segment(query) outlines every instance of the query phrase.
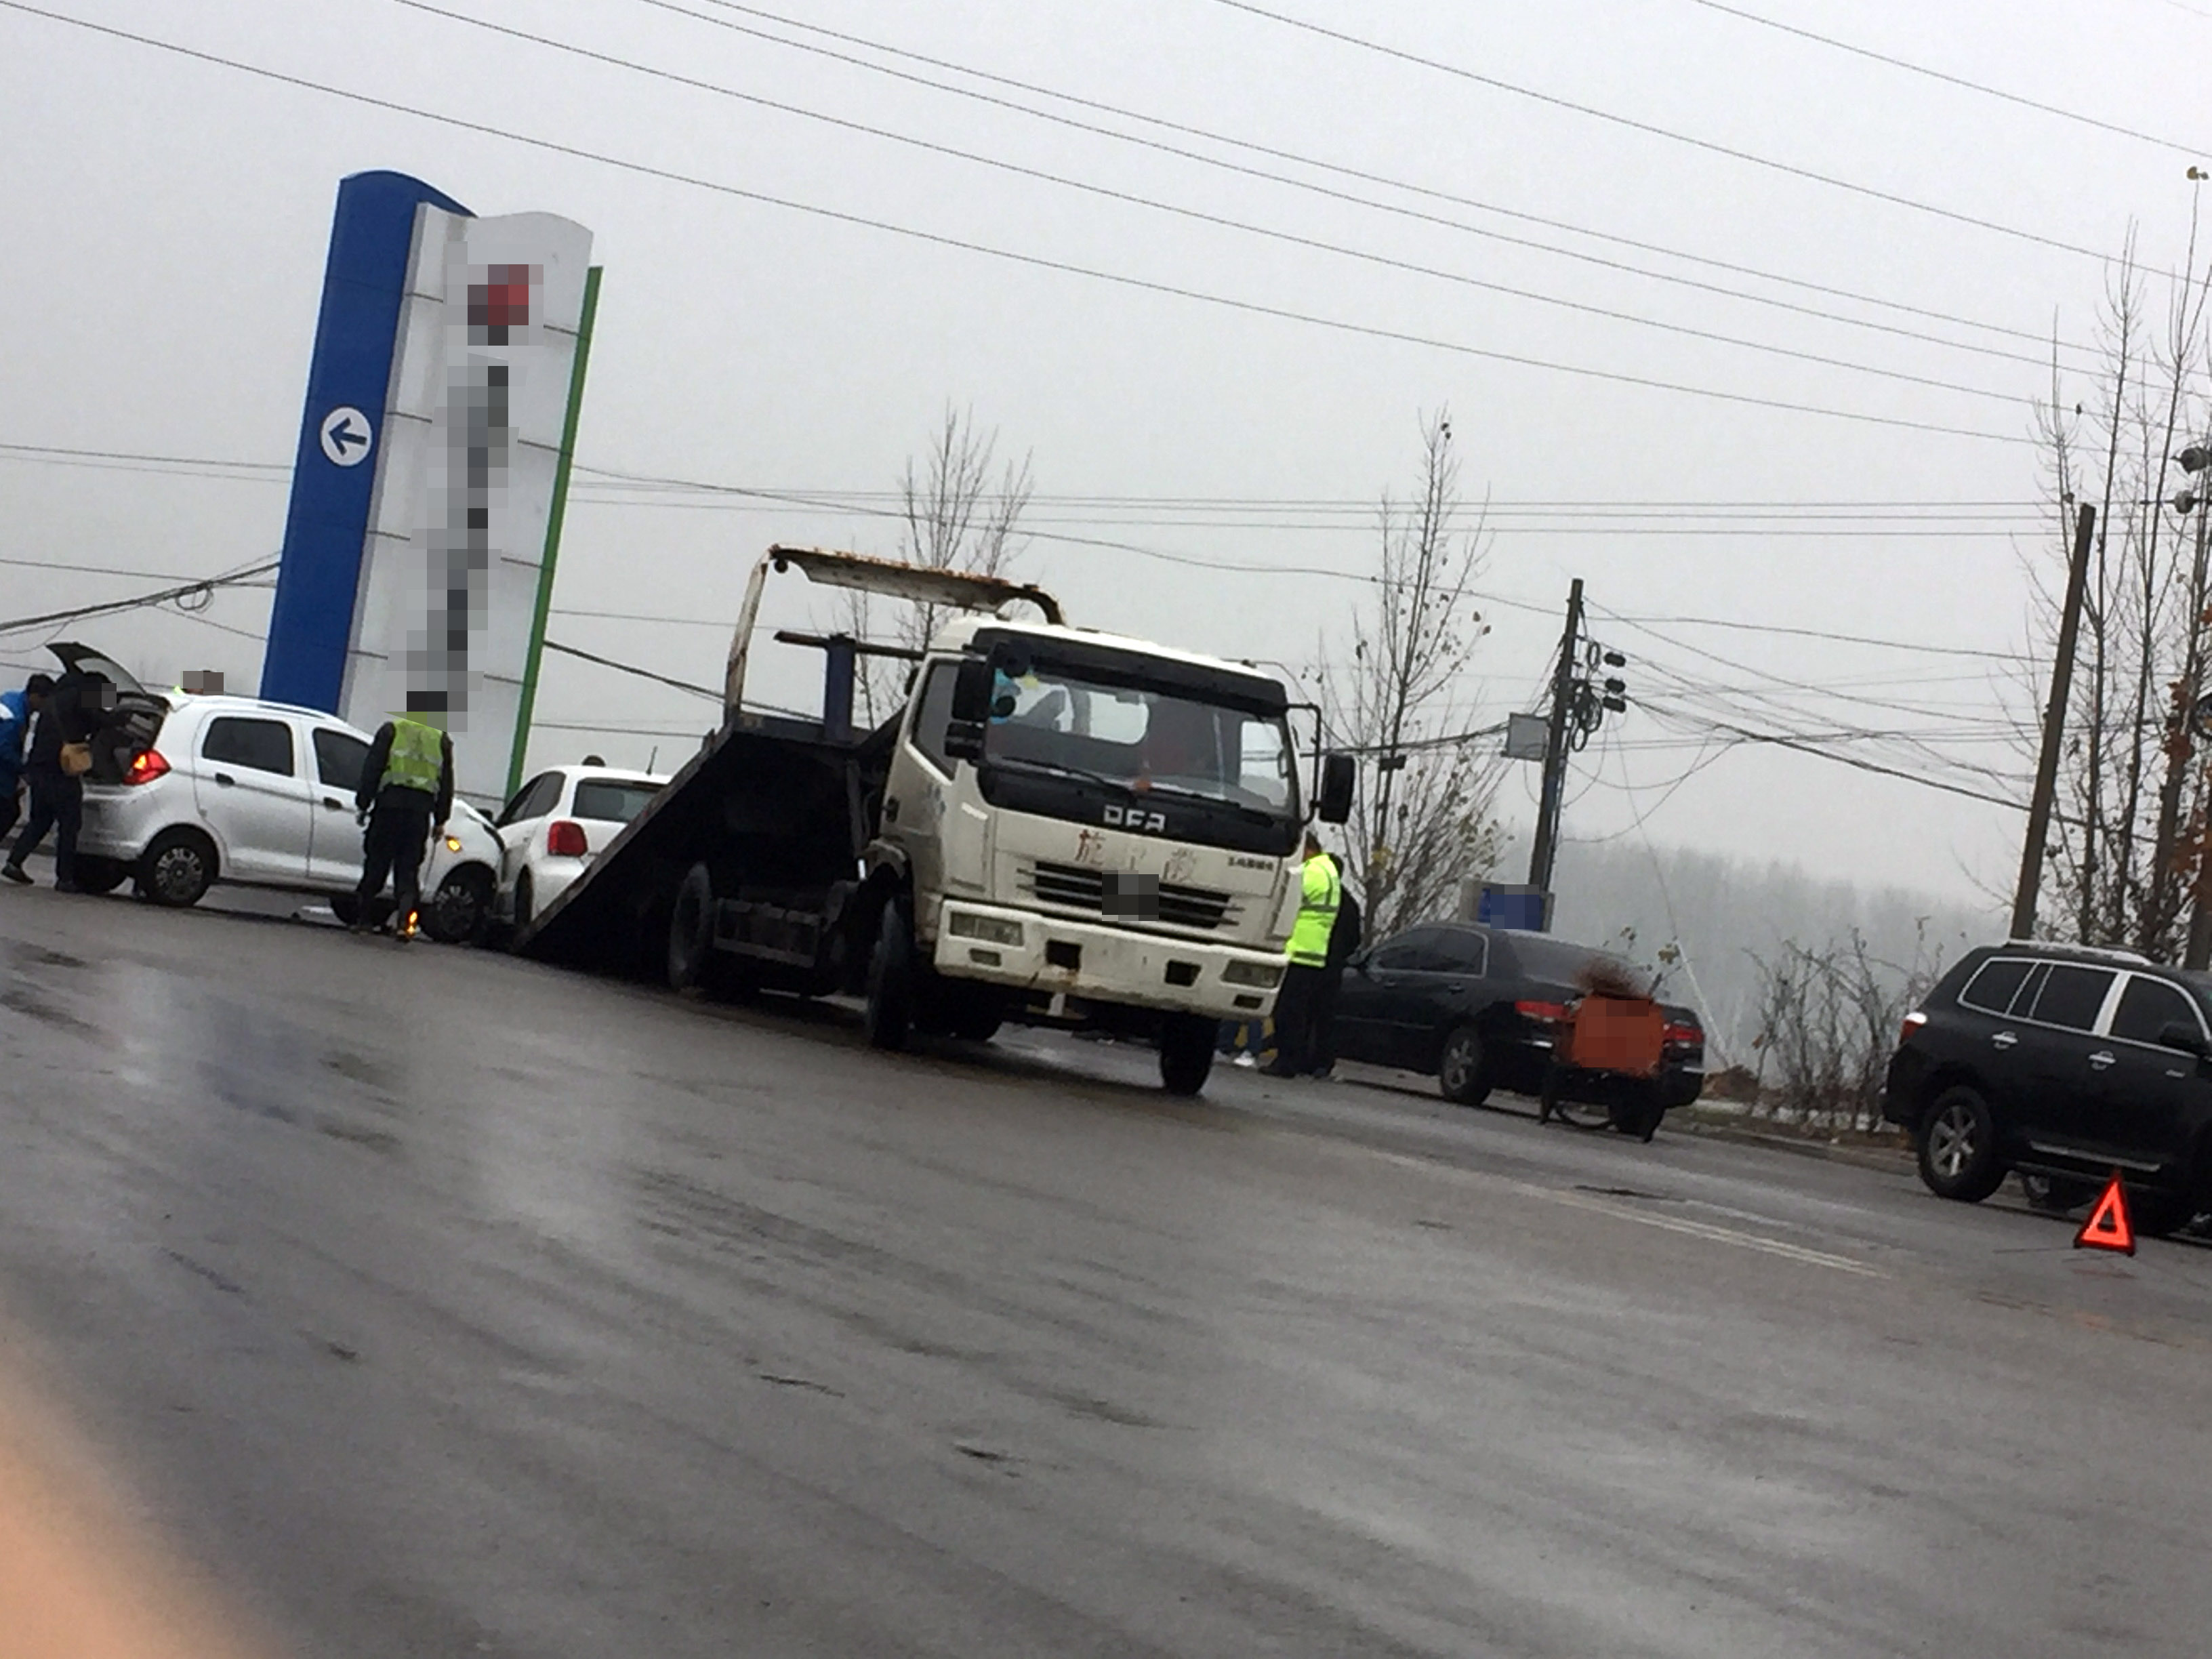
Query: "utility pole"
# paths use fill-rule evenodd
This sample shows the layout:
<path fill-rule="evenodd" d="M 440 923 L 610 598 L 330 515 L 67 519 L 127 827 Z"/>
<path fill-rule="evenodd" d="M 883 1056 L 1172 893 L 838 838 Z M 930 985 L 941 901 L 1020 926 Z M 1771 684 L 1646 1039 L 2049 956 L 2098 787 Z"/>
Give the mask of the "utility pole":
<path fill-rule="evenodd" d="M 1543 893 L 1551 890 L 1568 753 L 1570 717 L 1575 694 L 1575 677 L 1583 620 L 1583 581 L 1579 577 L 1572 580 L 1553 692 L 1537 824 L 1532 850 L 1528 884 Z"/>
<path fill-rule="evenodd" d="M 2095 520 L 2095 508 L 2085 501 L 2079 510 L 2036 775 L 2013 912 L 2010 938 L 2032 938 L 2055 789 Z"/>

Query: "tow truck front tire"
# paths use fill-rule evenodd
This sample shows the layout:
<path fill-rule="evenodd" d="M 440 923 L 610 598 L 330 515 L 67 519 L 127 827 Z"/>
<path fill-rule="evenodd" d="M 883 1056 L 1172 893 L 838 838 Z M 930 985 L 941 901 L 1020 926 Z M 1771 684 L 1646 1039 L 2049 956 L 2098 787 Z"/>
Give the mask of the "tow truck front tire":
<path fill-rule="evenodd" d="M 1194 1097 L 1201 1091 L 1210 1074 L 1220 1029 L 1219 1021 L 1202 1015 L 1178 1014 L 1167 1016 L 1159 1032 L 1158 1047 L 1163 1087 L 1169 1094 Z"/>
<path fill-rule="evenodd" d="M 665 975 L 670 988 L 679 993 L 703 987 L 713 958 L 714 897 L 711 875 L 704 863 L 693 866 L 678 888 L 672 902 L 665 958 Z"/>
<path fill-rule="evenodd" d="M 867 971 L 866 1029 L 872 1047 L 896 1052 L 908 1047 L 914 1026 L 916 977 L 913 936 L 903 902 L 885 902 Z"/>

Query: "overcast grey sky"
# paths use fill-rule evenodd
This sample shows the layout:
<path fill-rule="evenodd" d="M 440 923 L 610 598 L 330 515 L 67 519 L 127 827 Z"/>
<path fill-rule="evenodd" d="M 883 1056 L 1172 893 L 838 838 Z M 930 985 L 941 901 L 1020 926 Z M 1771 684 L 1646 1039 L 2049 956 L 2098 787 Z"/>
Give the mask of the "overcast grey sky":
<path fill-rule="evenodd" d="M 1372 566 L 1367 501 L 1412 484 L 1420 410 L 1450 405 L 1470 495 L 1492 497 L 1489 635 L 1467 698 L 1486 720 L 1534 704 L 1570 576 L 1581 575 L 1636 693 L 1760 731 L 1922 728 L 1931 749 L 1839 744 L 1967 787 L 2023 797 L 2025 762 L 1993 736 L 2023 702 L 1998 657 L 1907 651 L 1651 618 L 1719 618 L 2002 653 L 2027 636 L 2022 552 L 2047 552 L 2028 400 L 2049 386 L 2047 337 L 2087 340 L 2109 252 L 2137 219 L 2150 264 L 2181 257 L 2212 8 L 2164 0 L 1907 5 L 1743 0 L 1738 9 L 2154 136 L 2128 138 L 1880 64 L 1688 0 L 1546 0 L 1542 5 L 1267 0 L 1268 9 L 1547 95 L 1862 187 L 1853 191 L 1320 35 L 1218 0 L 880 1 L 434 0 L 437 6 L 665 72 L 651 76 L 387 0 L 38 0 L 40 8 L 534 141 L 465 130 L 0 7 L 0 443 L 287 463 L 296 432 L 336 181 L 371 167 L 414 173 L 483 213 L 549 210 L 591 226 L 606 274 L 579 459 L 595 468 L 801 494 L 886 491 L 949 399 L 1034 459 L 1037 530 L 1252 569 L 1248 574 L 1039 537 L 1020 564 L 1086 623 L 1222 654 L 1309 662 L 1362 590 L 1322 574 Z M 1640 709 L 1582 757 L 1567 833 L 1652 836 L 1950 895 L 2009 884 L 2020 814 L 1771 748 L 1718 749 Z M 556 615 L 555 638 L 714 684 L 747 567 L 770 539 L 895 550 L 895 527 L 856 511 L 624 490 L 580 475 L 556 606 L 675 620 Z M 140 573 L 211 574 L 276 550 L 287 496 L 282 471 L 222 479 L 35 462 L 0 450 L 0 619 L 144 590 Z M 618 725 L 646 736 L 542 731 L 538 757 L 665 756 L 714 714 L 683 694 L 556 659 L 540 719 Z M 268 595 L 224 595 L 198 621 L 161 612 L 70 625 L 155 676 L 216 666 L 252 687 Z M 916 84 L 763 37 L 804 43 L 1403 210 L 1390 213 Z M 671 75 L 1099 188 L 1091 191 L 726 95 Z M 1290 161 L 1137 121 L 1123 111 L 1291 154 Z M 974 78 L 975 70 L 1095 101 L 1100 111 Z M 0 636 L 0 660 L 33 662 L 40 635 Z M 1279 234 L 1204 222 L 1099 191 L 1140 198 Z"/>

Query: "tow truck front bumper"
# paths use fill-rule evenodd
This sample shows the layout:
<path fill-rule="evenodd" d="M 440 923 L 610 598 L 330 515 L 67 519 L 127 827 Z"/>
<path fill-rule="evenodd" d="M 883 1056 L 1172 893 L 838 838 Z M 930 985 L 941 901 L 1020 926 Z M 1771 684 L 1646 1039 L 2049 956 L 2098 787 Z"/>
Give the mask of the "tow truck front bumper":
<path fill-rule="evenodd" d="M 1285 963 L 1282 952 L 1163 935 L 963 900 L 945 900 L 940 908 L 933 960 L 939 973 L 951 978 L 987 982 L 1072 1002 L 1106 1004 L 1198 1013 L 1222 1019 L 1258 1020 L 1271 1013 Z"/>

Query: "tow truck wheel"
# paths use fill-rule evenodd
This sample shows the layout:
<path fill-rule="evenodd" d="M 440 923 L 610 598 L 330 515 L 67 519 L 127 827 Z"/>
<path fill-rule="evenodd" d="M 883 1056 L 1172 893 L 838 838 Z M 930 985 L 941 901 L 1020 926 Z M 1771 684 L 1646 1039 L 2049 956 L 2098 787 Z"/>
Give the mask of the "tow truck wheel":
<path fill-rule="evenodd" d="M 953 1023 L 953 1035 L 963 1041 L 976 1043 L 988 1042 L 996 1034 L 1003 1023 L 1002 1017 L 994 1006 L 977 1005 L 963 1009 Z"/>
<path fill-rule="evenodd" d="M 911 928 L 902 900 L 886 902 L 868 966 L 866 1027 L 872 1047 L 896 1051 L 906 1048 L 913 1028 L 915 1006 L 915 954 Z"/>
<path fill-rule="evenodd" d="M 704 864 L 694 864 L 678 889 L 672 906 L 665 962 L 666 978 L 671 988 L 681 993 L 703 984 L 713 954 L 714 902 L 711 875 Z"/>
<path fill-rule="evenodd" d="M 1168 1016 L 1161 1028 L 1158 1044 L 1163 1086 L 1170 1094 L 1189 1097 L 1201 1092 L 1212 1065 L 1220 1022 L 1200 1015 L 1181 1014 Z"/>

